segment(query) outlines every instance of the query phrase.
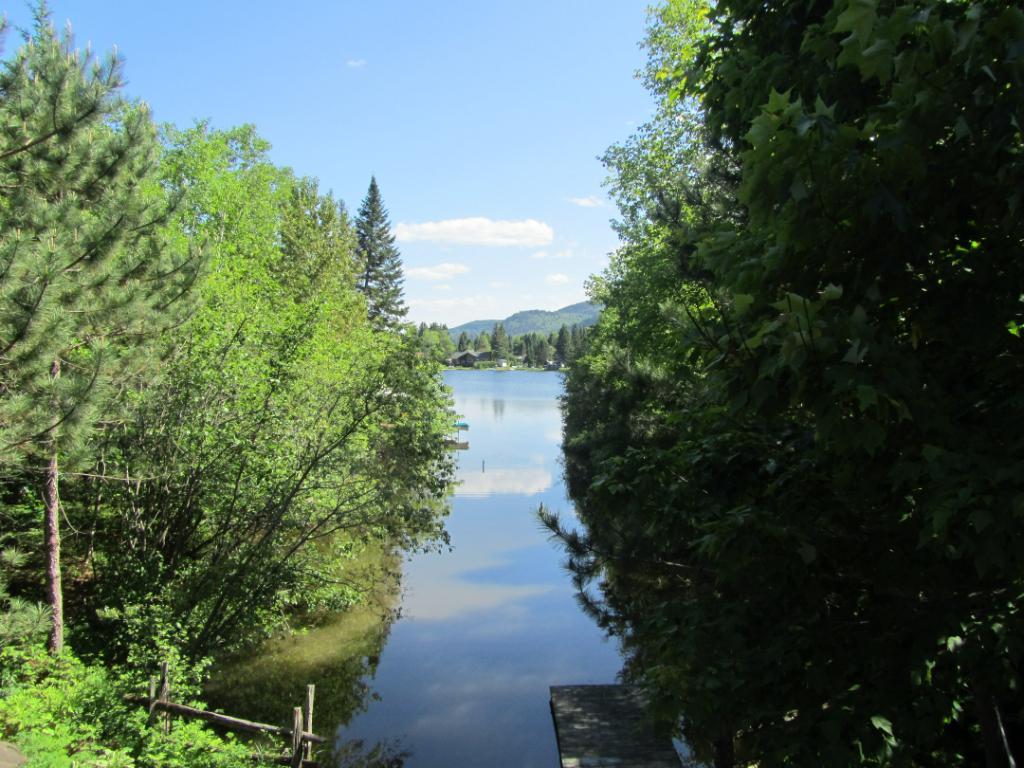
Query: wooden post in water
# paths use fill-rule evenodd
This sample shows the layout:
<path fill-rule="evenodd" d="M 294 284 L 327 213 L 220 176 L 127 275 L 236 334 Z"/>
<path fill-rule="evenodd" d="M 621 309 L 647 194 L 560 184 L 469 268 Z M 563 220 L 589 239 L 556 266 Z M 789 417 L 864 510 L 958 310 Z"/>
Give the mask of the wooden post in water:
<path fill-rule="evenodd" d="M 313 734 L 313 719 L 315 692 L 315 684 L 308 684 L 306 694 L 305 732 Z M 313 755 L 312 750 L 313 748 L 312 741 L 306 741 L 305 748 L 305 760 L 312 760 Z"/>

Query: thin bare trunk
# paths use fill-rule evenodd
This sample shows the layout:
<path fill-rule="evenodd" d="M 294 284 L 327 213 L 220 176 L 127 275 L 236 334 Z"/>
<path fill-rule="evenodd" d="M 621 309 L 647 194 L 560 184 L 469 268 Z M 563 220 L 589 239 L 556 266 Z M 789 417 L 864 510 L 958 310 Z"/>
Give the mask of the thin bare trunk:
<path fill-rule="evenodd" d="M 57 419 L 60 417 L 55 415 L 54 429 L 51 435 L 50 455 L 45 480 L 44 503 L 44 521 L 49 600 L 52 617 L 52 625 L 49 641 L 49 651 L 55 655 L 62 653 L 64 641 L 64 627 L 62 589 L 60 562 L 59 499 L 58 478 Z M 58 379 L 61 371 L 60 360 L 56 358 L 51 365 L 51 378 Z"/>
<path fill-rule="evenodd" d="M 1002 720 L 1000 708 L 990 686 L 981 672 L 975 669 L 972 675 L 972 686 L 975 697 L 976 710 L 981 730 L 987 768 L 1015 768 L 1016 762 L 1010 748 Z"/>

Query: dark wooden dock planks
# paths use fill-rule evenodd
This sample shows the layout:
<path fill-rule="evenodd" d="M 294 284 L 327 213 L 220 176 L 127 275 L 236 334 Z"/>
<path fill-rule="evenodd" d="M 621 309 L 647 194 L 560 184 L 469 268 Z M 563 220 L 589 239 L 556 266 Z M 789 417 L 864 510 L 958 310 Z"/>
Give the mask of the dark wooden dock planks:
<path fill-rule="evenodd" d="M 668 735 L 656 733 L 645 713 L 642 695 L 636 687 L 624 685 L 551 686 L 551 705 L 562 768 L 680 768 L 681 762 Z"/>

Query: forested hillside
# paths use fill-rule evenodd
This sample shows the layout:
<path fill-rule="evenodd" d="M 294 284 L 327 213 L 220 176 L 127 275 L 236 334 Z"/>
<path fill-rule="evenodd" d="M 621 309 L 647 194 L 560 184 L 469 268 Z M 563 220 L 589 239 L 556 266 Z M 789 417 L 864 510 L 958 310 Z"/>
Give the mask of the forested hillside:
<path fill-rule="evenodd" d="M 453 340 L 465 333 L 472 338 L 483 332 L 490 332 L 496 324 L 502 324 L 506 332 L 511 336 L 530 334 L 541 334 L 546 336 L 553 332 L 558 332 L 562 326 L 573 326 L 588 327 L 596 323 L 601 309 L 599 305 L 591 302 L 581 302 L 554 311 L 538 310 L 527 310 L 518 312 L 502 320 L 477 320 L 448 329 Z"/>
<path fill-rule="evenodd" d="M 628 651 L 628 677 L 646 687 L 661 714 L 715 768 L 738 766 L 1014 766 L 1024 757 L 1024 624 L 1019 606 L 1024 589 L 1024 310 L 1024 138 L 1024 10 L 1006 2 L 668 0 L 652 13 L 645 82 L 660 102 L 656 117 L 604 157 L 619 212 L 620 249 L 594 285 L 593 300 L 606 306 L 585 354 L 570 370 L 565 415 L 566 475 L 584 528 L 564 530 L 549 512 L 543 516 L 568 547 L 583 602 Z"/>

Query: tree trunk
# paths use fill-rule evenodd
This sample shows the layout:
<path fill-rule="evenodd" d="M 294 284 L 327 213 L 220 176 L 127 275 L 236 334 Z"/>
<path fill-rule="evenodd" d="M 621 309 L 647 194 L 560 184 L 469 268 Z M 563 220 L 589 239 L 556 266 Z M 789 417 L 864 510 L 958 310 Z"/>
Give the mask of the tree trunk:
<path fill-rule="evenodd" d="M 999 707 L 989 684 L 979 669 L 973 669 L 972 674 L 972 684 L 977 715 L 981 729 L 987 768 L 1016 768 L 1016 763 L 1010 749 L 1003 724 Z"/>
<path fill-rule="evenodd" d="M 48 646 L 51 654 L 57 655 L 62 652 L 64 642 L 63 633 L 64 627 L 62 589 L 60 561 L 59 501 L 58 476 L 57 421 L 60 417 L 55 414 L 55 421 L 50 437 L 50 456 L 45 479 L 44 504 L 44 532 L 48 586 L 48 594 L 52 617 L 52 625 Z M 55 359 L 51 366 L 51 377 L 56 380 L 60 375 L 60 359 Z"/>
<path fill-rule="evenodd" d="M 714 742 L 714 768 L 734 768 L 735 764 L 735 749 L 733 736 L 730 734 L 719 739 Z"/>

